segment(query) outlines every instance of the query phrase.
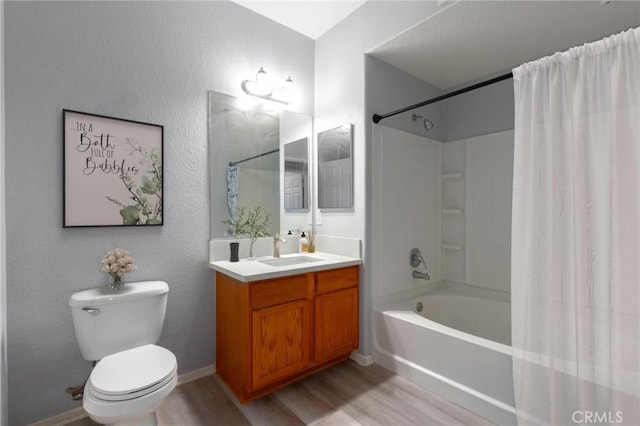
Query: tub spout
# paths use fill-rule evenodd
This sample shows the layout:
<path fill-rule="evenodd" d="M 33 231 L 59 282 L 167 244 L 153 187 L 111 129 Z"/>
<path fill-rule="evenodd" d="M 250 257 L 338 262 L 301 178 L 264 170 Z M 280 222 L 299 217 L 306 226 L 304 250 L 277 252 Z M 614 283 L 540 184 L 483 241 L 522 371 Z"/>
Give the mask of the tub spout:
<path fill-rule="evenodd" d="M 427 272 L 423 272 L 415 271 L 416 270 L 412 271 L 412 277 L 416 279 L 417 279 L 432 280 Z"/>

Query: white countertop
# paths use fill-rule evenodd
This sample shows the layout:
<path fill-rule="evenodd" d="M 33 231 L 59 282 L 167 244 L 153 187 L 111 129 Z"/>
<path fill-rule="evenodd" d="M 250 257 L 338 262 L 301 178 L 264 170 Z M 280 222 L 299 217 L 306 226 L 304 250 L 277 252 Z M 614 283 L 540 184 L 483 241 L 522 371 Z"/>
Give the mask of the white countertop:
<path fill-rule="evenodd" d="M 254 260 L 240 259 L 240 262 L 231 262 L 227 260 L 217 261 L 211 261 L 208 267 L 242 282 L 248 282 L 273 278 L 307 273 L 355 265 L 359 265 L 363 262 L 360 258 L 344 256 L 322 252 L 314 253 L 298 253 L 282 255 L 282 259 L 299 256 L 303 255 L 316 258 L 321 260 L 316 261 L 283 266 L 275 266 L 266 264 L 259 261 L 265 259 L 273 259 L 272 256 L 259 257 Z"/>

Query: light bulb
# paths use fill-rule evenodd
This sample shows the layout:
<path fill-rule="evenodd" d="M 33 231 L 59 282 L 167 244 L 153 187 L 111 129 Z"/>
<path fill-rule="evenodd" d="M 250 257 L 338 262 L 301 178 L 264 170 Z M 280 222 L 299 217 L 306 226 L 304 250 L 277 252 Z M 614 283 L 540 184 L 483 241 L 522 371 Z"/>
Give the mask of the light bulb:
<path fill-rule="evenodd" d="M 283 86 L 282 94 L 283 100 L 289 101 L 290 102 L 292 100 L 294 87 L 294 82 L 290 76 L 286 79 L 286 80 Z"/>
<path fill-rule="evenodd" d="M 261 67 L 256 75 L 256 84 L 255 86 L 256 94 L 262 96 L 268 96 L 272 94 L 272 90 L 268 83 L 266 71 Z"/>

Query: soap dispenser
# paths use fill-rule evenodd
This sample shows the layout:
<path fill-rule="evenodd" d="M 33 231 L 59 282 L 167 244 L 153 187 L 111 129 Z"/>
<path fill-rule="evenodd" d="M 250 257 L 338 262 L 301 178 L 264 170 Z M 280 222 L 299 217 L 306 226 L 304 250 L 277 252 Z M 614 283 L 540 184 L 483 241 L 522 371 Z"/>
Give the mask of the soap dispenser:
<path fill-rule="evenodd" d="M 300 237 L 299 244 L 299 252 L 302 253 L 306 253 L 308 252 L 309 244 L 304 232 L 302 232 Z"/>

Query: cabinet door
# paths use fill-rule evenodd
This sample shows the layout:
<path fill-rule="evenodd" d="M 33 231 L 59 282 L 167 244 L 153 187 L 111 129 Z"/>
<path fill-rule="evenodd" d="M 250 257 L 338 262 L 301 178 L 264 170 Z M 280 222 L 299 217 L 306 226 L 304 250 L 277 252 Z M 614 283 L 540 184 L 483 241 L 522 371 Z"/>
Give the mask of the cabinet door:
<path fill-rule="evenodd" d="M 350 288 L 349 289 L 337 291 L 316 296 L 315 303 L 315 362 L 327 360 L 342 355 L 347 354 L 358 347 L 358 288 Z"/>
<path fill-rule="evenodd" d="M 253 388 L 258 388 L 285 378 L 290 375 L 305 369 L 310 363 L 311 302 L 307 300 L 302 300 L 253 311 L 252 316 L 253 372 Z"/>

